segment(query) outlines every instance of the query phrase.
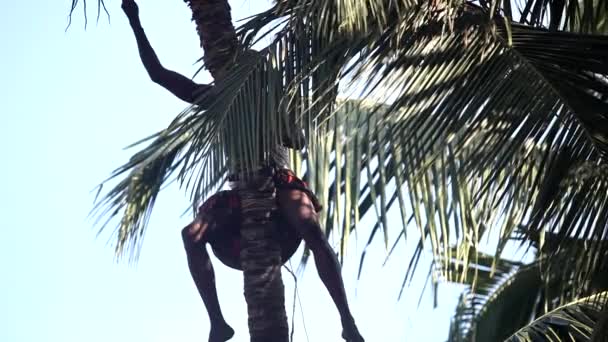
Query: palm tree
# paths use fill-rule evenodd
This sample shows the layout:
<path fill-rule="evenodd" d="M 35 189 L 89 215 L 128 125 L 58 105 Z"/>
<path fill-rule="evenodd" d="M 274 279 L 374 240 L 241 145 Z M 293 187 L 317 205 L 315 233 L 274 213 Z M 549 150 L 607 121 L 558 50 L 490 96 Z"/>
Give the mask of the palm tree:
<path fill-rule="evenodd" d="M 405 286 L 424 248 L 432 250 L 437 269 L 447 280 L 464 274 L 479 259 L 476 252 L 483 236 L 494 237 L 497 246 L 492 256 L 498 261 L 507 242 L 516 237 L 529 244 L 536 240 L 542 250 L 550 233 L 556 236 L 554 248 L 541 265 L 543 272 L 557 268 L 572 275 L 574 289 L 583 288 L 590 275 L 597 274 L 605 264 L 608 221 L 607 176 L 608 126 L 608 38 L 605 34 L 608 3 L 604 0 L 512 1 L 322 0 L 276 0 L 271 9 L 250 18 L 235 32 L 239 43 L 232 68 L 216 79 L 217 95 L 203 100 L 214 103 L 204 112 L 196 106 L 186 109 L 165 129 L 143 141 L 149 144 L 112 175 L 125 177 L 101 202 L 111 216 L 122 216 L 117 233 L 117 253 L 138 250 L 145 224 L 162 184 L 173 176 L 190 192 L 193 204 L 221 185 L 228 165 L 223 157 L 228 151 L 246 165 L 254 165 L 259 151 L 265 151 L 280 139 L 285 119 L 299 123 L 305 131 L 308 145 L 305 152 L 292 157 L 327 209 L 322 216 L 328 233 L 340 234 L 342 256 L 350 236 L 363 214 L 378 217 L 369 240 L 381 231 L 387 248 L 391 242 L 389 232 L 399 232 L 393 246 L 406 237 L 406 228 L 412 223 L 420 229 L 420 241 L 404 277 Z M 576 263 L 560 264 L 559 257 L 571 239 L 584 240 L 588 248 L 576 249 Z M 200 1 L 217 6 L 216 18 L 226 23 L 229 13 L 226 0 Z M 244 53 L 258 38 L 272 34 L 272 42 L 256 54 Z M 403 220 L 399 228 L 388 224 L 387 211 L 397 206 Z M 218 30 L 216 37 L 232 36 L 230 27 L 223 25 L 210 27 Z M 463 267 L 452 269 L 444 260 L 454 260 Z M 244 134 L 225 135 L 224 129 Z M 199 26 L 204 38 L 204 21 Z M 205 51 L 209 59 L 215 52 Z"/>
<path fill-rule="evenodd" d="M 241 213 L 243 219 L 241 227 L 241 249 L 240 258 L 244 279 L 244 293 L 248 308 L 250 340 L 254 342 L 273 341 L 279 342 L 288 341 L 289 331 L 285 307 L 284 287 L 281 276 L 282 256 L 281 248 L 275 227 L 276 220 L 271 219 L 278 210 L 276 203 L 276 190 L 272 182 L 272 178 L 268 177 L 266 181 L 255 189 L 249 188 L 240 189 Z M 222 82 L 237 54 L 238 42 L 232 20 L 228 1 L 206 0 L 184 0 L 192 10 L 194 20 L 205 54 L 203 58 L 205 66 L 217 82 Z M 249 170 L 257 170 L 251 166 Z"/>

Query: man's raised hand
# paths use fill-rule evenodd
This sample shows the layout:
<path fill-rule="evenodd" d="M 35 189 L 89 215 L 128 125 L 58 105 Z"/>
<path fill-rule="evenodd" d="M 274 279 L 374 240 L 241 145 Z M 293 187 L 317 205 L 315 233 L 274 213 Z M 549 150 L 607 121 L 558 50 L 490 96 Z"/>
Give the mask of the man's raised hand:
<path fill-rule="evenodd" d="M 138 6 L 134 0 L 122 0 L 122 4 L 121 6 L 123 10 L 127 17 L 131 20 L 135 19 L 138 17 L 139 11 Z"/>

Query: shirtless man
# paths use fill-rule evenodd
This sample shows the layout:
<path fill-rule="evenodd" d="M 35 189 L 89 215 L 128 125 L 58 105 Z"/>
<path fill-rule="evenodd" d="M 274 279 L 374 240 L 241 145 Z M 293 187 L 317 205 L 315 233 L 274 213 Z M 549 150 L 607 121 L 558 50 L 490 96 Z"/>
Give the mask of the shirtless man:
<path fill-rule="evenodd" d="M 338 261 L 319 224 L 317 213 L 320 209 L 316 198 L 303 182 L 287 169 L 285 152 L 275 158 L 276 172 L 274 176 L 281 219 L 281 228 L 287 236 L 297 236 L 297 238 L 288 238 L 292 245 L 283 247 L 284 262 L 294 251 L 302 238 L 312 251 L 319 276 L 327 289 L 339 312 L 343 328 L 343 337 L 349 342 L 363 342 L 349 308 Z M 239 224 L 238 220 L 239 200 L 236 191 L 220 191 L 209 199 L 200 207 L 199 213 L 193 222 L 181 230 L 190 272 L 208 313 L 211 325 L 209 342 L 223 342 L 232 338 L 234 331 L 226 322 L 221 311 L 217 295 L 214 271 L 205 244 L 210 244 L 220 259 L 229 266 L 238 268 L 238 250 L 232 255 L 222 255 L 221 251 L 226 251 L 234 241 L 229 241 L 235 230 L 238 234 Z M 122 0 L 122 7 L 134 32 L 142 62 L 151 79 L 179 98 L 189 103 L 194 103 L 198 96 L 213 89 L 211 85 L 194 83 L 191 79 L 163 67 L 148 40 L 140 23 L 138 5 L 132 0 Z M 300 147 L 288 142 L 288 147 Z"/>

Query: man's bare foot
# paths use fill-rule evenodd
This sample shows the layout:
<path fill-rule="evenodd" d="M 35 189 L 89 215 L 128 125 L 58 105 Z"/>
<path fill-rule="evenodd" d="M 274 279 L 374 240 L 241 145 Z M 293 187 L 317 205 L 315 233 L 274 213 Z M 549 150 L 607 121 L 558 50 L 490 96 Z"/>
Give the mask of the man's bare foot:
<path fill-rule="evenodd" d="M 364 339 L 359 332 L 354 320 L 349 320 L 346 322 L 342 322 L 343 328 L 342 336 L 345 341 L 350 342 L 364 342 Z"/>
<path fill-rule="evenodd" d="M 212 326 L 211 329 L 209 337 L 209 342 L 224 342 L 230 340 L 233 336 L 234 334 L 234 330 L 226 323 L 224 323 L 224 324 L 216 326 Z"/>

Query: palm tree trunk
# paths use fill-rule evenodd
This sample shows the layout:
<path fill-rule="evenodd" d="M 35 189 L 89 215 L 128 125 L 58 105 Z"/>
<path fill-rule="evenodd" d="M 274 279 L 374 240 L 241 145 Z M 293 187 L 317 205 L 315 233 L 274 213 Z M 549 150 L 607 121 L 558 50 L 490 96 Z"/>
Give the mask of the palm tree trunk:
<path fill-rule="evenodd" d="M 275 225 L 274 214 L 277 210 L 275 184 L 268 178 L 262 188 L 252 185 L 239 189 L 242 211 L 241 240 L 241 252 L 240 259 L 244 277 L 244 293 L 248 307 L 250 342 L 288 342 L 288 326 L 285 308 L 284 287 L 281 276 L 281 249 Z M 238 43 L 227 0 L 185 0 L 192 10 L 193 16 L 205 55 L 203 61 L 216 81 L 224 76 L 227 68 L 234 59 L 238 47 Z"/>
<path fill-rule="evenodd" d="M 285 308 L 284 288 L 281 276 L 281 246 L 279 242 L 275 216 L 276 210 L 275 185 L 270 181 L 266 189 L 257 190 L 249 188 L 240 191 L 242 214 L 243 219 L 241 229 L 241 264 L 244 275 L 244 293 L 248 305 L 249 329 L 252 342 L 288 342 L 288 326 Z"/>
<path fill-rule="evenodd" d="M 213 77 L 216 81 L 222 77 L 226 69 L 232 62 L 236 54 L 238 43 L 235 29 L 232 22 L 231 13 L 231 9 L 227 0 L 184 0 L 192 10 L 193 17 L 204 53 L 203 61 Z"/>

